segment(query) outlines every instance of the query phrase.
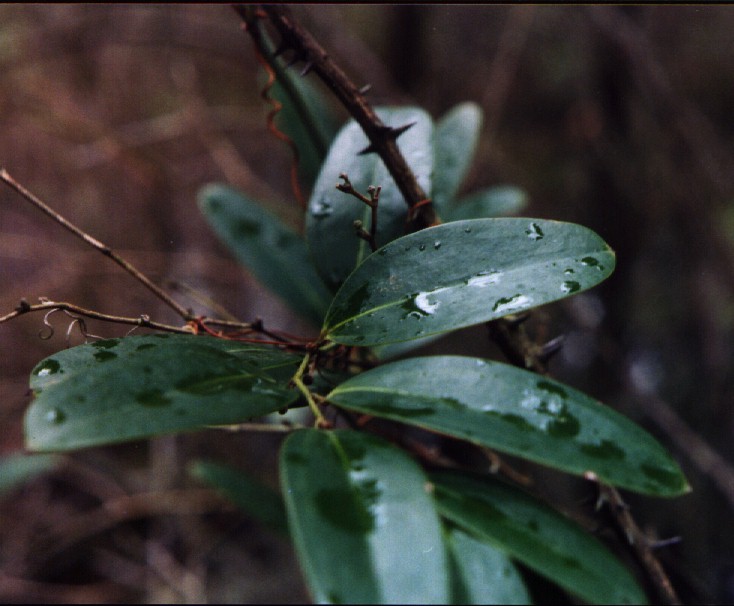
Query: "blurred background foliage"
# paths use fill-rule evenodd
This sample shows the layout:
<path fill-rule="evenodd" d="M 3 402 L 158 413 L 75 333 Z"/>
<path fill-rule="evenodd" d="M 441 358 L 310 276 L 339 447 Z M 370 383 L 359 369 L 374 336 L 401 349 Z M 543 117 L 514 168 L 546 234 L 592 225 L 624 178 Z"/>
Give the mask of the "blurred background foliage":
<path fill-rule="evenodd" d="M 634 516 L 651 536 L 683 540 L 658 552 L 684 601 L 734 601 L 734 457 L 731 445 L 734 434 L 734 119 L 734 7 L 723 5 L 656 6 L 302 5 L 295 13 L 358 84 L 372 83 L 370 98 L 374 104 L 418 104 L 437 118 L 457 103 L 473 99 L 484 108 L 485 120 L 477 159 L 463 190 L 508 183 L 525 188 L 531 203 L 523 214 L 577 222 L 595 229 L 618 253 L 617 271 L 602 287 L 534 313 L 530 328 L 540 341 L 565 334 L 565 347 L 550 365 L 554 376 L 608 403 L 647 428 L 670 448 L 689 476 L 694 492 L 672 502 L 628 495 Z M 210 181 L 225 181 L 258 198 L 297 227 L 302 219 L 289 187 L 290 153 L 266 129 L 267 107 L 259 96 L 264 79 L 234 11 L 223 5 L 8 4 L 0 6 L 0 163 L 19 181 L 203 314 L 213 312 L 209 297 L 245 321 L 261 316 L 267 325 L 302 334 L 312 332 L 238 266 L 206 226 L 196 207 L 196 191 Z M 303 602 L 307 597 L 289 545 L 195 484 L 185 465 L 198 456 L 220 457 L 274 486 L 278 434 L 207 433 L 86 451 L 62 459 L 54 470 L 0 494 L 0 601 Z M 22 298 L 63 300 L 108 313 L 176 321 L 167 310 L 119 270 L 5 189 L 0 192 L 0 315 L 11 311 Z M 28 372 L 39 359 L 83 339 L 59 313 L 51 317 L 53 337 L 37 314 L 0 325 L 0 455 L 21 449 Z M 482 329 L 471 329 L 433 346 L 489 357 L 500 356 Z M 538 481 L 573 504 L 591 493 L 576 480 L 537 473 Z M 120 337 L 127 329 L 89 322 L 89 333 Z"/>

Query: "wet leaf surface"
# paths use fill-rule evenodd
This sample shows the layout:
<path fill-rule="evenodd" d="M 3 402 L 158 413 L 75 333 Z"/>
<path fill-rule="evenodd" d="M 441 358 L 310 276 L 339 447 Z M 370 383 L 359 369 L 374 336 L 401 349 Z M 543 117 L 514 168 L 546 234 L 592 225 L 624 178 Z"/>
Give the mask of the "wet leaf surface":
<path fill-rule="evenodd" d="M 336 405 L 365 414 L 387 418 L 447 434 L 577 475 L 592 471 L 604 482 L 646 494 L 662 496 L 680 495 L 688 490 L 687 482 L 677 464 L 654 438 L 627 418 L 580 392 L 558 382 L 506 364 L 475 358 L 452 356 L 414 358 L 390 363 L 365 372 L 342 383 L 326 397 Z"/>
<path fill-rule="evenodd" d="M 615 263 L 614 253 L 594 231 L 575 224 L 526 218 L 496 218 L 451 222 L 404 236 L 373 253 L 349 277 L 335 297 L 325 319 L 324 330 L 329 339 L 344 344 L 369 346 L 412 340 L 494 319 L 557 300 L 592 287 L 611 275 Z"/>
<path fill-rule="evenodd" d="M 375 436 L 348 430 L 329 431 L 303 430 L 290 435 L 281 452 L 281 481 L 287 507 L 291 532 L 302 568 L 314 600 L 319 603 L 446 603 L 448 599 L 448 566 L 442 538 L 441 524 L 432 499 L 425 490 L 427 479 L 420 467 L 401 450 Z"/>
<path fill-rule="evenodd" d="M 435 484 L 435 495 L 442 514 L 471 535 L 491 543 L 501 550 L 572 593 L 591 603 L 606 604 L 642 604 L 648 601 L 629 571 L 601 542 L 559 513 L 520 491 L 502 483 L 445 472 L 430 477 Z"/>
<path fill-rule="evenodd" d="M 446 540 L 454 567 L 452 603 L 461 604 L 530 604 L 532 601 L 520 573 L 506 554 L 490 544 L 482 541 L 456 527 L 446 530 Z"/>
<path fill-rule="evenodd" d="M 272 348 L 202 336 L 160 334 L 103 340 L 61 351 L 40 362 L 32 372 L 30 384 L 36 396 L 25 416 L 26 446 L 32 450 L 44 451 L 65 450 L 95 445 L 113 443 L 180 431 L 200 429 L 209 425 L 238 423 L 285 408 L 297 399 L 296 391 L 286 388 L 288 379 L 296 369 L 299 358 Z"/>

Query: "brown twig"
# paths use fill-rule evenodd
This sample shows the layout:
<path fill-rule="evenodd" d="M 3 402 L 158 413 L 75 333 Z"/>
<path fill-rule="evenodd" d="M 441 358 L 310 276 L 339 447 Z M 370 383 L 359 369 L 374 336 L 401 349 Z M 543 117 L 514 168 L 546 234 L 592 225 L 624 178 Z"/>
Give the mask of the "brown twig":
<path fill-rule="evenodd" d="M 410 126 L 395 128 L 387 126 L 380 119 L 367 101 L 362 91 L 353 83 L 307 30 L 306 30 L 293 18 L 289 7 L 281 5 L 260 5 L 262 9 L 281 36 L 281 48 L 294 50 L 296 60 L 301 60 L 305 62 L 304 74 L 313 71 L 335 95 L 362 128 L 370 142 L 370 146 L 364 152 L 376 152 L 384 162 L 410 209 L 416 208 L 416 212 L 411 215 L 413 229 L 419 229 L 439 223 L 432 205 L 423 203 L 429 198 L 422 189 L 396 144 L 396 138 Z M 246 24 L 251 21 L 244 6 L 236 6 L 236 10 Z M 248 26 L 248 31 L 255 29 Z M 252 37 L 256 44 L 258 39 Z"/>
<path fill-rule="evenodd" d="M 646 572 L 648 578 L 655 588 L 658 594 L 659 603 L 678 606 L 681 602 L 667 575 L 659 561 L 653 552 L 653 548 L 658 545 L 647 537 L 637 525 L 630 511 L 629 507 L 615 488 L 598 483 L 599 495 L 599 504 L 608 504 L 608 509 L 616 525 L 625 537 L 627 542 Z"/>
<path fill-rule="evenodd" d="M 377 226 L 377 217 L 379 198 L 382 187 L 370 185 L 367 189 L 369 198 L 354 189 L 348 177 L 345 173 L 341 173 L 339 177 L 344 182 L 336 185 L 338 190 L 353 196 L 368 206 L 371 210 L 371 215 L 370 232 L 364 230 L 362 220 L 357 220 L 353 223 L 357 236 L 369 243 L 370 247 L 373 252 L 377 250 L 376 236 Z"/>
<path fill-rule="evenodd" d="M 187 321 L 194 319 L 192 312 L 186 309 L 175 301 L 164 291 L 138 270 L 130 263 L 117 254 L 109 247 L 85 232 L 58 213 L 19 183 L 3 168 L 0 172 L 0 180 L 20 194 L 26 200 L 50 217 L 55 221 L 89 245 L 112 260 L 147 288 L 157 297 L 176 312 L 180 316 Z"/>
<path fill-rule="evenodd" d="M 33 305 L 23 299 L 14 311 L 0 317 L 0 323 L 6 322 L 27 313 L 42 311 L 50 312 L 59 310 L 67 312 L 75 322 L 80 320 L 72 314 L 98 320 L 182 334 L 196 334 L 200 332 L 225 338 L 237 338 L 241 340 L 247 340 L 240 338 L 250 334 L 260 334 L 272 340 L 271 344 L 295 348 L 299 350 L 307 347 L 308 339 L 279 332 L 266 330 L 261 320 L 251 323 L 205 317 L 196 317 L 184 326 L 175 326 L 153 321 L 145 314 L 135 318 L 105 314 L 97 311 L 86 309 L 77 305 L 65 302 L 44 301 Z M 233 331 L 226 333 L 219 333 L 207 328 L 210 326 L 215 326 Z M 47 320 L 43 322 L 53 331 Z M 260 342 L 254 338 L 247 342 Z"/>
<path fill-rule="evenodd" d="M 192 334 L 191 328 L 187 326 L 182 327 L 165 324 L 151 320 L 147 315 L 143 314 L 137 318 L 117 316 L 86 309 L 70 303 L 64 302 L 45 301 L 41 303 L 32 305 L 23 300 L 14 311 L 0 317 L 0 323 L 6 322 L 27 313 L 39 311 L 62 310 L 90 318 L 105 321 L 148 328 L 177 333 Z"/>

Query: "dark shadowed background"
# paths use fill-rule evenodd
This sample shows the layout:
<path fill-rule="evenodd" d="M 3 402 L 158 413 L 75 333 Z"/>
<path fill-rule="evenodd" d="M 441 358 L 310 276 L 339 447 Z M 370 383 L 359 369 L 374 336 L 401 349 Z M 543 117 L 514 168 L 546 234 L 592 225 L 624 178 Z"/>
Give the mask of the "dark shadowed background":
<path fill-rule="evenodd" d="M 359 85 L 370 82 L 373 104 L 419 104 L 437 118 L 458 102 L 475 100 L 485 111 L 479 151 L 464 190 L 509 183 L 527 190 L 531 204 L 522 214 L 578 222 L 595 230 L 617 251 L 617 269 L 609 280 L 590 292 L 538 310 L 531 322 L 538 339 L 566 335 L 566 346 L 550 365 L 553 375 L 617 408 L 656 435 L 674 454 L 688 475 L 694 492 L 672 501 L 626 495 L 639 523 L 651 536 L 683 540 L 658 552 L 684 601 L 734 601 L 734 368 L 734 37 L 734 6 L 424 6 L 296 6 L 296 14 Z M 0 5 L 0 163 L 20 182 L 197 310 L 211 312 L 203 298 L 210 297 L 245 321 L 260 317 L 270 326 L 307 334 L 311 331 L 239 267 L 205 224 L 196 206 L 197 189 L 214 180 L 232 183 L 298 224 L 300 218 L 289 185 L 290 152 L 266 129 L 267 108 L 259 96 L 263 80 L 250 43 L 234 11 L 226 5 L 28 5 Z M 197 456 L 219 456 L 274 486 L 278 434 L 206 433 L 85 451 L 66 458 L 59 469 L 0 497 L 0 601 L 301 602 L 308 599 L 288 543 L 218 502 L 199 502 L 185 464 Z M 170 311 L 104 257 L 77 240 L 5 187 L 0 190 L 0 317 L 24 299 L 67 301 L 108 313 L 176 322 Z M 84 338 L 57 314 L 49 318 L 55 330 L 50 340 L 41 315 L 28 315 L 0 326 L 0 455 L 20 449 L 29 370 L 42 358 Z M 141 500 L 131 509 L 100 517 L 106 503 L 128 494 L 185 490 L 170 509 Z M 472 329 L 440 345 L 452 349 L 469 340 L 472 355 L 498 356 L 484 329 Z M 128 329 L 89 322 L 89 333 L 120 337 Z M 573 482 L 553 476 L 553 486 L 574 491 Z"/>

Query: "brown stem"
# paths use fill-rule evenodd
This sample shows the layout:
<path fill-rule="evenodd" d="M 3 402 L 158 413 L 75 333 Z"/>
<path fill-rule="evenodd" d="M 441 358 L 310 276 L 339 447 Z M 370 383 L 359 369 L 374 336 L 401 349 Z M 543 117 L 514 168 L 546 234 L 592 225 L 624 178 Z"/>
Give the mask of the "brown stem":
<path fill-rule="evenodd" d="M 293 17 L 289 7 L 281 5 L 261 5 L 262 10 L 268 17 L 281 36 L 283 45 L 293 50 L 297 57 L 306 61 L 305 71 L 313 71 L 337 97 L 356 121 L 360 124 L 370 142 L 368 151 L 377 153 L 384 162 L 411 211 L 415 208 L 409 215 L 414 230 L 420 229 L 439 223 L 432 205 L 425 203 L 428 197 L 422 189 L 396 144 L 396 137 L 403 132 L 403 128 L 392 128 L 385 125 L 373 110 L 363 94 L 306 29 L 301 26 Z M 246 21 L 244 11 L 238 8 L 238 13 Z M 259 39 L 252 37 L 257 45 Z"/>
<path fill-rule="evenodd" d="M 336 188 L 341 191 L 355 197 L 368 206 L 371 210 L 371 218 L 370 231 L 368 232 L 362 228 L 362 221 L 358 220 L 353 223 L 356 231 L 357 236 L 368 242 L 372 251 L 377 250 L 376 234 L 377 230 L 377 214 L 381 187 L 369 186 L 367 190 L 370 196 L 368 197 L 355 190 L 348 177 L 344 172 L 338 176 L 343 180 L 343 183 L 337 184 Z"/>
<path fill-rule="evenodd" d="M 659 603 L 678 606 L 681 602 L 667 575 L 659 561 L 653 552 L 653 543 L 640 529 L 636 523 L 630 511 L 629 506 L 625 503 L 616 489 L 602 484 L 598 484 L 601 502 L 606 502 L 610 513 L 619 530 L 623 533 L 629 545 L 646 572 L 648 578 L 657 590 Z"/>
<path fill-rule="evenodd" d="M 142 284 L 186 321 L 193 320 L 193 314 L 175 301 L 164 291 L 138 270 L 130 263 L 117 254 L 109 247 L 85 232 L 58 213 L 19 183 L 3 168 L 0 172 L 0 180 L 20 194 L 25 199 L 72 233 L 116 263 Z"/>
<path fill-rule="evenodd" d="M 89 310 L 73 304 L 65 302 L 60 302 L 46 301 L 39 304 L 31 305 L 25 301 L 21 301 L 17 308 L 12 312 L 0 317 L 0 324 L 27 313 L 39 311 L 62 310 L 94 319 L 111 322 L 185 334 L 192 334 L 192 330 L 186 327 L 173 326 L 150 320 L 148 316 L 143 314 L 137 318 L 124 317 L 106 314 L 92 310 Z"/>

